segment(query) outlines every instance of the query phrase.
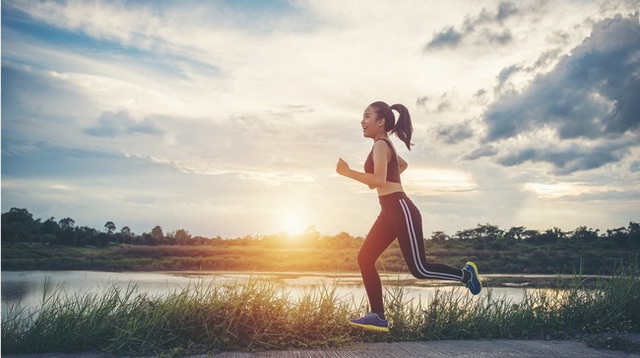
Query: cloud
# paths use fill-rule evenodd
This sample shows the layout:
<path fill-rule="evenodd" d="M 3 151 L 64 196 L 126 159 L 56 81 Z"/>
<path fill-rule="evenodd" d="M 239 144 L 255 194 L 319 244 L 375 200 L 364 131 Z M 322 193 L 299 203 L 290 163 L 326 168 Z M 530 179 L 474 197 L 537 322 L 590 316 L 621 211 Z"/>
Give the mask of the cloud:
<path fill-rule="evenodd" d="M 14 178 L 56 178 L 71 177 L 92 178 L 99 172 L 103 178 L 107 172 L 115 176 L 131 175 L 135 173 L 143 173 L 148 174 L 162 170 L 171 172 L 172 168 L 139 158 L 131 157 L 116 153 L 106 153 L 101 151 L 67 148 L 42 142 L 31 144 L 29 150 L 24 151 L 8 150 L 4 149 L 20 146 L 22 142 L 11 139 L 3 141 L 2 146 L 3 177 Z"/>
<path fill-rule="evenodd" d="M 520 11 L 516 5 L 510 2 L 500 2 L 496 13 L 489 13 L 483 8 L 479 14 L 466 19 L 458 31 L 454 26 L 448 26 L 436 33 L 433 37 L 424 47 L 424 51 L 447 47 L 456 48 L 467 37 L 477 35 L 476 41 L 480 44 L 486 44 L 484 43 L 503 45 L 509 44 L 513 39 L 510 29 L 495 30 L 494 27 L 502 27 L 507 19 L 520 13 Z"/>
<path fill-rule="evenodd" d="M 474 131 L 470 122 L 466 121 L 463 123 L 451 125 L 443 125 L 438 128 L 436 132 L 438 137 L 442 139 L 445 143 L 450 144 L 455 144 L 462 141 L 473 137 Z"/>
<path fill-rule="evenodd" d="M 497 154 L 499 163 L 509 166 L 520 164 L 528 160 L 551 163 L 557 172 L 562 173 L 598 168 L 605 164 L 618 161 L 628 153 L 627 147 L 637 145 L 640 120 L 640 68 L 640 25 L 636 16 L 624 17 L 619 15 L 596 23 L 590 35 L 568 55 L 564 56 L 551 71 L 536 77 L 525 89 L 518 93 L 509 91 L 488 107 L 483 116 L 488 131 L 483 143 L 497 143 L 530 135 L 538 131 L 551 129 L 558 141 L 585 141 L 589 144 L 588 148 L 581 148 L 575 143 L 569 146 L 561 145 L 538 148 L 531 142 L 514 152 Z M 500 73 L 498 88 L 502 87 L 509 77 L 518 70 L 519 66 L 509 66 Z M 539 61 L 546 62 L 546 56 L 554 56 L 552 52 L 542 55 Z M 620 136 L 630 137 L 636 140 L 617 141 Z M 478 155 L 467 155 L 472 159 Z"/>
<path fill-rule="evenodd" d="M 463 159 L 468 160 L 475 160 L 483 157 L 487 157 L 492 156 L 498 153 L 497 149 L 492 146 L 488 145 L 481 147 L 464 156 Z"/>
<path fill-rule="evenodd" d="M 426 96 L 419 97 L 416 101 L 417 106 L 425 108 L 427 112 L 434 113 L 441 113 L 451 109 L 453 100 L 454 94 L 445 92 L 440 95 L 435 101 Z"/>
<path fill-rule="evenodd" d="M 99 117 L 97 125 L 91 126 L 84 129 L 85 133 L 92 136 L 113 138 L 118 136 L 138 133 L 154 135 L 160 135 L 165 132 L 155 124 L 151 119 L 147 118 L 141 121 L 137 121 L 132 118 L 128 112 L 123 110 L 116 113 L 110 112 L 105 112 Z"/>
<path fill-rule="evenodd" d="M 489 128 L 488 140 L 495 140 L 515 135 L 521 130 L 528 130 L 537 125 L 552 124 L 557 126 L 561 139 L 582 137 L 597 138 L 604 134 L 621 134 L 629 130 L 635 130 L 640 122 L 638 97 L 640 96 L 640 58 L 636 55 L 640 49 L 640 26 L 637 19 L 633 17 L 625 18 L 618 16 L 598 23 L 589 37 L 569 55 L 564 57 L 551 72 L 540 76 L 526 89 L 522 93 L 503 97 L 487 110 L 486 117 Z"/>
<path fill-rule="evenodd" d="M 531 182 L 529 183 L 525 183 L 523 187 L 524 190 L 534 192 L 539 198 L 548 199 L 554 199 L 564 197 L 567 199 L 571 199 L 571 197 L 591 197 L 597 199 L 601 198 L 603 194 L 610 195 L 615 194 L 620 191 L 619 189 L 610 187 L 605 185 L 595 185 L 591 183 L 579 182 L 561 182 L 539 183 Z"/>
<path fill-rule="evenodd" d="M 553 146 L 542 148 L 529 147 L 509 153 L 502 153 L 498 159 L 498 163 L 507 166 L 513 166 L 521 164 L 527 161 L 536 162 L 545 162 L 553 165 L 555 174 L 563 175 L 582 170 L 586 170 L 598 168 L 606 164 L 616 162 L 620 160 L 629 153 L 628 147 L 631 143 L 607 143 L 593 147 L 574 145 L 569 146 L 569 148 L 562 148 L 558 146 Z"/>
<path fill-rule="evenodd" d="M 512 75 L 520 71 L 521 67 L 517 65 L 511 65 L 501 70 L 501 71 L 498 76 L 498 84 L 496 87 L 495 91 L 498 92 L 501 90 L 504 85 Z"/>
<path fill-rule="evenodd" d="M 536 61 L 534 65 L 527 69 L 529 71 L 534 71 L 545 68 L 556 61 L 561 52 L 559 49 L 553 49 L 542 53 Z"/>
<path fill-rule="evenodd" d="M 501 2 L 498 7 L 498 12 L 495 17 L 497 21 L 503 22 L 501 21 L 503 21 L 509 17 L 518 13 L 518 9 L 517 8 L 513 3 L 509 2 Z"/>
<path fill-rule="evenodd" d="M 504 31 L 498 32 L 487 30 L 484 31 L 484 36 L 488 41 L 489 43 L 501 45 L 505 45 L 510 43 L 513 39 L 510 29 L 505 29 Z"/>
<path fill-rule="evenodd" d="M 425 46 L 425 50 L 436 48 L 447 47 L 453 47 L 457 46 L 460 42 L 464 34 L 462 32 L 455 30 L 453 26 L 449 26 L 438 33 L 434 35 L 433 39 Z"/>

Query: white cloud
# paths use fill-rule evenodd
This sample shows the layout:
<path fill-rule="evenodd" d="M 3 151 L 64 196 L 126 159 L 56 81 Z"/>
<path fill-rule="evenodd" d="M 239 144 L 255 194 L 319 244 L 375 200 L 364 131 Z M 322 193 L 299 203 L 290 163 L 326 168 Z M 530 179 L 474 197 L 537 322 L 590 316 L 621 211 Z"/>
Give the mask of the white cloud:
<path fill-rule="evenodd" d="M 406 172 L 402 178 L 404 186 L 408 191 L 414 195 L 439 195 L 473 190 L 478 188 L 471 173 L 461 171 L 456 169 L 436 168 L 411 168 L 411 170 Z"/>
<path fill-rule="evenodd" d="M 580 183 L 562 182 L 560 183 L 527 183 L 523 186 L 525 190 L 534 192 L 539 198 L 546 199 L 553 199 L 568 196 L 578 196 L 587 194 L 604 193 L 613 190 L 607 186 L 594 186 L 587 183 Z"/>

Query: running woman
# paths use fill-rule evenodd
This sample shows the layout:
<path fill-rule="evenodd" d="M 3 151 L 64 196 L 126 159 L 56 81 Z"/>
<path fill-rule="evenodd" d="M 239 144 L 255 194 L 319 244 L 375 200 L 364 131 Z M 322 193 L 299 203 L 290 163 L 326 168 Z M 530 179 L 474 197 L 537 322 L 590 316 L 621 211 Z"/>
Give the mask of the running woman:
<path fill-rule="evenodd" d="M 406 107 L 400 103 L 390 106 L 384 102 L 379 101 L 371 104 L 365 109 L 361 123 L 364 137 L 374 139 L 373 147 L 364 164 L 364 172 L 353 170 L 341 157 L 338 161 L 335 172 L 376 189 L 381 207 L 381 212 L 371 228 L 358 254 L 357 259 L 370 306 L 370 312 L 360 318 L 350 319 L 349 325 L 371 331 L 388 332 L 389 326 L 385 316 L 381 280 L 375 265 L 376 261 L 389 245 L 397 238 L 404 258 L 412 275 L 420 279 L 438 279 L 462 282 L 476 296 L 482 288 L 476 264 L 469 261 L 461 270 L 444 264 L 428 262 L 425 255 L 421 215 L 418 209 L 406 195 L 401 184 L 400 175 L 409 165 L 398 155 L 388 135 L 395 134 L 410 149 L 413 130 L 410 115 Z M 400 114 L 396 125 L 394 110 Z"/>

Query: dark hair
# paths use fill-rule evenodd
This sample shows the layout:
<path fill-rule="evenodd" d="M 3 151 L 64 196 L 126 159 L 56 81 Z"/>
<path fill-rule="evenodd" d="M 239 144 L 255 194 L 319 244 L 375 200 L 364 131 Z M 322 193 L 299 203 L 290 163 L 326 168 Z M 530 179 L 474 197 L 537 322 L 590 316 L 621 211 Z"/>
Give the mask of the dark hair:
<path fill-rule="evenodd" d="M 405 106 L 401 104 L 396 104 L 389 106 L 386 102 L 378 101 L 371 104 L 370 106 L 374 108 L 379 117 L 385 119 L 385 130 L 391 134 L 395 133 L 398 138 L 403 141 L 409 150 L 411 150 L 411 140 L 413 129 L 409 112 Z M 398 122 L 396 123 L 393 109 L 399 113 Z"/>

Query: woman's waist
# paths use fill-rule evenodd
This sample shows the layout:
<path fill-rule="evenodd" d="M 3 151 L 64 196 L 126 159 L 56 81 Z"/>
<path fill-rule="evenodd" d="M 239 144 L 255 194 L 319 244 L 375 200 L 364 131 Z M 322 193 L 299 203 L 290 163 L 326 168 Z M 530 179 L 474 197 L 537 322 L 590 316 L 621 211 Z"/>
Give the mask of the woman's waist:
<path fill-rule="evenodd" d="M 404 191 L 400 190 L 398 191 L 394 191 L 383 194 L 378 196 L 379 202 L 383 207 L 396 203 L 401 199 L 408 199 L 408 197 Z"/>
<path fill-rule="evenodd" d="M 399 192 L 404 192 L 403 188 L 401 183 L 390 182 L 386 182 L 384 186 L 380 188 L 376 188 L 378 196 L 381 197 L 385 196 Z"/>

